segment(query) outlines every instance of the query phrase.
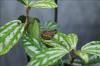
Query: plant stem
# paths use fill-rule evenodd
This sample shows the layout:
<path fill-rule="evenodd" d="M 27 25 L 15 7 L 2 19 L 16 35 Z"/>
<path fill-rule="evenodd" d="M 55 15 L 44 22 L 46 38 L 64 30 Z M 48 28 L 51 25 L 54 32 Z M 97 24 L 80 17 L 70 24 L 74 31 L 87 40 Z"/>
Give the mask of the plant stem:
<path fill-rule="evenodd" d="M 63 64 L 63 60 L 61 59 L 60 58 L 61 64 L 61 66 L 65 66 Z"/>
<path fill-rule="evenodd" d="M 70 62 L 72 59 L 71 53 L 70 52 L 68 55 Z"/>
<path fill-rule="evenodd" d="M 29 24 L 29 12 L 30 8 L 28 6 L 26 9 L 26 17 L 25 26 L 25 30 L 26 30 Z"/>
<path fill-rule="evenodd" d="M 25 14 L 26 18 L 25 23 L 25 33 L 27 31 L 29 24 L 29 12 L 30 8 L 28 7 L 26 7 L 26 11 Z M 28 63 L 30 61 L 30 57 L 27 55 L 28 61 L 27 59 Z"/>
<path fill-rule="evenodd" d="M 75 55 L 76 49 L 74 49 L 69 53 L 70 65 L 73 66 L 74 61 L 76 57 L 76 53 Z"/>

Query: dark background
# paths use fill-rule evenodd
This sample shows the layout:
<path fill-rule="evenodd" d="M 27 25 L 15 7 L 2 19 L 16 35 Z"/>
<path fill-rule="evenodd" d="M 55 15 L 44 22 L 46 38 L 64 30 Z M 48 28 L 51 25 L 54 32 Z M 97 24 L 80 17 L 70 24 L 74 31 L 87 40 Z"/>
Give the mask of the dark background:
<path fill-rule="evenodd" d="M 100 28 L 99 30 L 100 26 L 100 0 L 58 0 L 58 16 L 57 21 L 60 26 L 59 31 L 66 33 L 66 34 L 71 33 L 75 33 L 77 34 L 79 38 L 78 49 L 83 45 L 88 42 L 95 40 L 100 40 Z M 17 19 L 17 17 L 25 13 L 24 10 L 25 10 L 21 4 L 17 2 L 15 1 L 17 0 L 0 0 L 0 22 L 2 22 L 4 24 L 9 21 Z M 0 66 L 26 66 L 27 60 L 25 59 L 27 59 L 23 49 L 22 48 L 21 42 L 20 42 L 15 46 L 14 47 L 11 51 L 7 54 L 1 57 L 0 58 Z M 55 14 L 54 9 L 32 9 L 30 15 L 31 16 L 35 17 L 39 17 L 41 21 L 42 24 L 45 24 L 43 23 L 49 20 L 54 20 L 55 18 Z"/>

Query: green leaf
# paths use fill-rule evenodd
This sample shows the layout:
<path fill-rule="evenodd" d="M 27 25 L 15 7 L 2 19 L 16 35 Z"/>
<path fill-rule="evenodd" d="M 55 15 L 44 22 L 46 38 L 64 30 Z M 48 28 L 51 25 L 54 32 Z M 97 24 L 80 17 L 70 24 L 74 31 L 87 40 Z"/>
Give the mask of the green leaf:
<path fill-rule="evenodd" d="M 41 50 L 47 49 L 45 48 L 47 47 L 43 44 L 42 43 L 40 40 L 40 39 L 33 38 L 29 36 L 25 35 L 24 34 L 23 41 L 23 46 L 25 50 L 26 53 L 31 57 L 35 54 L 39 52 Z"/>
<path fill-rule="evenodd" d="M 56 22 L 52 22 L 50 20 L 48 23 L 47 21 L 44 27 L 46 30 L 53 30 L 57 29 L 58 25 Z"/>
<path fill-rule="evenodd" d="M 68 45 L 61 34 L 62 34 L 67 37 L 67 35 L 63 33 L 57 32 L 53 38 L 52 40 L 43 40 L 44 44 L 48 45 L 52 47 L 56 47 L 54 48 L 59 47 L 67 49 L 65 48 L 70 46 L 68 46 Z M 68 48 L 67 50 L 69 50 Z"/>
<path fill-rule="evenodd" d="M 55 0 L 44 0 L 38 1 L 26 0 L 16 0 L 19 2 L 23 4 L 28 7 L 33 8 L 56 8 L 57 6 L 55 2 L 53 1 Z"/>
<path fill-rule="evenodd" d="M 100 56 L 93 55 L 89 55 L 89 62 L 87 63 L 82 62 L 80 59 L 75 59 L 74 63 L 72 64 L 75 66 L 100 66 Z"/>
<path fill-rule="evenodd" d="M 56 3 L 52 0 L 43 0 L 39 1 L 31 1 L 30 5 L 29 3 L 30 7 L 35 8 L 56 8 L 57 7 Z"/>
<path fill-rule="evenodd" d="M 25 6 L 29 6 L 29 2 L 30 4 L 32 0 L 16 0 L 19 2 L 25 5 Z"/>
<path fill-rule="evenodd" d="M 16 0 L 19 2 L 25 5 L 26 5 L 26 1 L 25 3 L 26 0 Z"/>
<path fill-rule="evenodd" d="M 65 47 L 66 49 L 70 51 L 70 50 L 75 49 L 78 41 L 78 38 L 76 34 L 69 34 L 67 35 L 63 33 L 58 32 L 54 37 L 53 41 L 56 43 L 57 43 L 61 46 Z"/>
<path fill-rule="evenodd" d="M 50 65 L 54 63 L 60 59 L 67 53 L 69 52 L 65 49 L 63 48 L 50 48 L 43 51 L 38 52 L 40 53 L 35 54 L 35 56 L 33 56 L 33 57 L 27 66 L 46 66 Z"/>
<path fill-rule="evenodd" d="M 78 38 L 76 34 L 72 33 L 73 34 L 68 34 L 67 38 L 66 36 L 65 39 L 66 40 L 68 44 L 70 44 L 73 49 L 75 49 L 78 42 Z"/>
<path fill-rule="evenodd" d="M 87 64 L 83 63 L 81 59 L 75 59 L 73 63 L 74 66 L 90 66 Z"/>
<path fill-rule="evenodd" d="M 40 34 L 40 22 L 38 18 L 34 18 L 32 23 L 31 21 L 28 28 L 28 32 L 31 37 L 33 37 L 38 38 Z"/>
<path fill-rule="evenodd" d="M 69 34 L 67 35 L 63 33 L 59 32 L 57 32 L 52 40 L 43 40 L 44 43 L 53 47 L 62 47 L 70 51 L 73 49 L 75 49 L 78 41 L 78 38 L 76 34 Z"/>
<path fill-rule="evenodd" d="M 88 54 L 85 53 L 80 51 L 77 51 L 75 52 L 76 54 L 77 55 L 86 63 L 90 62 L 89 61 Z"/>
<path fill-rule="evenodd" d="M 92 55 L 91 54 L 89 61 L 90 59 L 89 66 L 100 66 L 100 56 Z"/>
<path fill-rule="evenodd" d="M 20 22 L 22 21 L 17 20 L 13 20 L 15 21 L 12 21 L 8 23 L 0 28 L 0 55 L 4 55 L 5 54 L 17 43 L 21 36 L 24 30 L 24 25 Z"/>
<path fill-rule="evenodd" d="M 99 56 L 100 56 L 100 41 L 93 41 L 89 43 L 88 43 L 81 48 L 81 51 L 89 54 L 93 54 Z"/>

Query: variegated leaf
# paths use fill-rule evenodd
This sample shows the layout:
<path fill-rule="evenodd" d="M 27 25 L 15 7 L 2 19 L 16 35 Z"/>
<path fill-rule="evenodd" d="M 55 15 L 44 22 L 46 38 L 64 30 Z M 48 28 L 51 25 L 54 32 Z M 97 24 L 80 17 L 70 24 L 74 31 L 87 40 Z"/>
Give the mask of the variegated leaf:
<path fill-rule="evenodd" d="M 30 7 L 35 8 L 56 8 L 57 7 L 56 3 L 52 0 L 42 0 L 40 1 L 33 1 L 30 3 Z"/>
<path fill-rule="evenodd" d="M 89 43 L 88 43 L 81 48 L 81 51 L 89 54 L 93 54 L 99 56 L 100 56 L 100 41 L 93 41 Z"/>
<path fill-rule="evenodd" d="M 80 59 L 75 59 L 73 63 L 74 66 L 85 66 L 83 65 L 82 64 L 82 60 Z"/>
<path fill-rule="evenodd" d="M 58 25 L 56 22 L 49 21 L 45 23 L 44 28 L 47 30 L 53 30 L 57 29 Z"/>
<path fill-rule="evenodd" d="M 100 66 L 100 56 L 92 55 L 91 54 L 90 59 L 89 66 Z"/>
<path fill-rule="evenodd" d="M 89 61 L 88 54 L 80 51 L 76 51 L 76 55 L 77 55 L 86 63 L 90 62 Z"/>
<path fill-rule="evenodd" d="M 25 5 L 26 5 L 26 0 L 16 0 L 19 2 Z"/>
<path fill-rule="evenodd" d="M 86 63 L 78 62 L 79 63 L 75 62 L 76 66 L 100 66 L 100 41 L 93 41 L 89 43 L 88 43 L 81 48 L 81 52 L 85 53 L 90 55 L 91 54 L 93 55 L 89 56 L 89 63 L 85 64 Z"/>
<path fill-rule="evenodd" d="M 33 0 L 16 0 L 19 2 L 25 5 L 26 6 L 30 5 L 28 4 Z"/>
<path fill-rule="evenodd" d="M 53 38 L 52 40 L 43 40 L 43 42 L 47 45 L 54 47 L 59 47 L 63 48 L 70 47 L 68 45 L 61 34 L 62 34 L 67 37 L 67 35 L 63 33 L 57 32 Z M 69 50 L 68 48 L 67 50 Z"/>
<path fill-rule="evenodd" d="M 33 57 L 27 66 L 46 66 L 50 65 L 54 63 L 58 60 L 62 58 L 67 52 L 68 54 L 68 51 L 66 49 L 62 48 L 48 48 L 50 49 L 45 49 L 43 52 L 42 50 L 38 53 L 34 55 L 36 56 L 33 56 Z"/>
<path fill-rule="evenodd" d="M 75 49 L 78 41 L 78 38 L 76 34 L 69 34 L 67 35 L 63 33 L 58 32 L 54 37 L 53 41 L 58 44 L 55 45 L 58 46 L 58 45 L 62 46 L 68 50 L 70 50 Z"/>
<path fill-rule="evenodd" d="M 84 63 L 79 59 L 75 59 L 74 64 L 73 62 L 74 66 L 100 66 L 100 56 L 92 55 L 90 55 L 89 58 L 89 62 L 88 63 Z"/>
<path fill-rule="evenodd" d="M 68 34 L 67 37 L 65 37 L 66 42 L 69 44 L 70 44 L 71 48 L 75 49 L 78 42 L 78 38 L 76 34 L 72 33 L 73 34 Z M 64 37 L 64 36 L 63 35 L 63 37 Z"/>
<path fill-rule="evenodd" d="M 40 40 L 41 39 L 37 39 L 26 35 L 24 35 L 23 40 L 23 46 L 25 50 L 26 53 L 31 57 L 36 53 L 40 52 L 39 51 L 44 49 L 45 48 L 47 47 L 43 44 L 42 43 Z"/>
<path fill-rule="evenodd" d="M 20 38 L 24 30 L 24 26 L 19 20 L 15 20 L 13 21 L 12 21 L 8 23 L 0 28 L 0 55 L 3 55 L 7 53 L 16 43 L 16 41 L 17 43 Z"/>

